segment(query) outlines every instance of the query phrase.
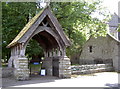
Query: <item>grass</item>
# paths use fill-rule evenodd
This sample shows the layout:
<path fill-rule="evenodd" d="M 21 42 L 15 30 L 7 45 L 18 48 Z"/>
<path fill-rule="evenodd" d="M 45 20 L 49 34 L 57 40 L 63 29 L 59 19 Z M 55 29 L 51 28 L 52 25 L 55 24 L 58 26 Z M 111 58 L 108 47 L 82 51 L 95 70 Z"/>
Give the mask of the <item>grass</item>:
<path fill-rule="evenodd" d="M 2 67 L 7 67 L 8 65 L 8 63 L 2 63 Z"/>
<path fill-rule="evenodd" d="M 36 74 L 40 73 L 41 68 L 41 64 L 33 65 L 35 64 L 29 64 L 29 68 L 31 72 L 31 74 Z"/>
<path fill-rule="evenodd" d="M 96 76 L 95 73 L 90 73 L 92 74 L 72 74 L 71 77 L 77 78 L 79 76 Z"/>
<path fill-rule="evenodd" d="M 76 66 L 81 64 L 73 64 L 70 66 Z"/>

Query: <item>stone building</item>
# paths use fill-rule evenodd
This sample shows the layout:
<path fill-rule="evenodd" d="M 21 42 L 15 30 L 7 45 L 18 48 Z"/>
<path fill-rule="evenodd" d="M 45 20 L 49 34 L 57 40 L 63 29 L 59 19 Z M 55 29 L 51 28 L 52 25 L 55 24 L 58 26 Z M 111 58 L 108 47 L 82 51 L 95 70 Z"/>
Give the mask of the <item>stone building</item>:
<path fill-rule="evenodd" d="M 114 14 L 112 17 L 112 18 L 108 23 L 109 27 L 108 32 L 109 33 L 117 39 L 119 39 L 120 41 L 120 32 L 117 31 L 118 25 L 120 23 L 120 19 L 118 15 L 115 13 Z"/>
<path fill-rule="evenodd" d="M 115 14 L 114 14 L 111 21 L 108 23 L 109 27 L 108 34 L 107 33 L 106 37 L 100 37 L 94 38 L 96 37 L 90 37 L 87 41 L 83 47 L 83 51 L 82 51 L 79 61 L 80 64 L 89 64 L 98 63 L 96 64 L 103 63 L 112 63 L 114 68 L 116 71 L 120 70 L 120 61 L 119 63 L 120 59 L 120 42 L 119 37 L 120 35 L 118 31 L 117 32 L 118 24 L 118 16 Z"/>

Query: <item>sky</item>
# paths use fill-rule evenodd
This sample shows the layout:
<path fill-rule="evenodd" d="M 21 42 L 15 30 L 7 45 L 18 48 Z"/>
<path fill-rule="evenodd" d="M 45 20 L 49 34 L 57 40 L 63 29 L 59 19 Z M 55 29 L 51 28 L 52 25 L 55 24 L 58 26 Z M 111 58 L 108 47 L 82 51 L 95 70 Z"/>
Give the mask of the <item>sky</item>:
<path fill-rule="evenodd" d="M 113 14 L 115 11 L 117 15 L 118 11 L 118 3 L 120 0 L 102 0 L 103 2 L 103 4 L 102 5 L 106 7 L 107 7 L 111 14 Z"/>
<path fill-rule="evenodd" d="M 108 9 L 113 15 L 114 12 L 118 13 L 118 3 L 120 0 L 100 0 L 103 1 L 102 5 L 108 8 Z M 42 3 L 42 6 L 44 6 L 46 5 Z M 90 0 L 88 0 L 88 1 L 89 1 Z"/>
<path fill-rule="evenodd" d="M 100 0 L 103 2 L 100 4 L 103 8 L 104 6 L 106 11 L 107 9 L 107 14 L 109 11 L 112 16 L 115 12 L 118 16 L 118 2 L 120 2 L 120 0 Z M 99 13 L 97 12 L 95 13 L 93 13 L 92 16 L 93 18 L 97 18 L 101 20 L 103 20 L 105 17 L 103 15 L 99 15 Z"/>
<path fill-rule="evenodd" d="M 118 16 L 118 2 L 120 2 L 120 0 L 100 0 L 104 2 L 100 4 L 104 7 L 106 7 L 107 10 L 112 14 L 116 13 Z M 103 19 L 105 18 L 103 16 L 99 16 L 99 14 L 97 12 L 91 16 L 96 17 L 102 20 Z M 45 3 L 40 4 L 44 7 L 45 5 Z M 89 1 L 90 0 L 88 0 L 88 1 Z M 119 5 L 119 7 L 120 7 L 120 6 Z M 119 11 L 119 13 L 120 13 L 120 12 Z M 120 17 L 120 14 L 119 15 Z"/>

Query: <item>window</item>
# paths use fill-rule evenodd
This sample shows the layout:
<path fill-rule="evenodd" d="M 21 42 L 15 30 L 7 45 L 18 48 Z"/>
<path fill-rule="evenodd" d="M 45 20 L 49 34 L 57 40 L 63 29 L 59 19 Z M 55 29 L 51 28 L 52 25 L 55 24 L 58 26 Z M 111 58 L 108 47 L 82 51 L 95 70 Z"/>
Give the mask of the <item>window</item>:
<path fill-rule="evenodd" d="M 89 52 L 92 53 L 92 46 L 89 46 Z"/>

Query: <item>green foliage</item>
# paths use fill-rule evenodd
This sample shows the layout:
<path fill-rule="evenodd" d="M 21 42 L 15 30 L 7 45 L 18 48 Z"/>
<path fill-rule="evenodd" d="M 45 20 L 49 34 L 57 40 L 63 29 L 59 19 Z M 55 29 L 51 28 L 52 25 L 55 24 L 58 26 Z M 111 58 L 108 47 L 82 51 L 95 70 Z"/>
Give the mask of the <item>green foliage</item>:
<path fill-rule="evenodd" d="M 20 3 L 16 2 L 10 2 L 8 3 L 2 2 L 2 51 L 3 49 L 2 55 L 2 59 L 9 59 L 10 55 L 10 49 L 7 49 L 6 47 L 16 36 L 21 30 L 29 20 L 29 16 L 30 14 L 32 18 L 35 15 L 36 11 L 36 3 L 32 3 L 28 2 L 24 3 L 18 2 Z"/>
<path fill-rule="evenodd" d="M 100 1 L 86 2 L 86 0 L 82 0 L 81 2 L 51 2 L 50 5 L 53 12 L 59 21 L 62 26 L 64 31 L 66 34 L 70 39 L 72 43 L 72 46 L 67 49 L 67 54 L 70 58 L 75 56 L 77 53 L 77 57 L 79 58 L 82 47 L 87 39 L 92 35 L 94 36 L 98 36 L 100 35 L 104 36 L 106 33 L 106 25 L 104 22 L 108 20 L 106 19 L 108 15 L 104 12 L 101 12 Z M 29 20 L 29 17 L 33 17 L 36 13 L 36 11 L 41 10 L 36 8 L 36 3 L 25 2 L 13 3 L 14 2 L 4 3 L 3 1 L 2 6 L 2 26 L 3 24 L 2 33 L 3 38 L 2 45 L 3 53 L 2 58 L 5 59 L 9 59 L 10 53 L 10 49 L 6 49 L 6 47 L 15 37 L 21 30 Z M 31 40 L 29 43 L 28 47 L 27 45 L 26 55 L 29 57 L 33 56 L 31 55 L 36 55 L 43 54 L 43 50 L 35 40 Z M 97 18 L 94 18 L 93 19 L 92 14 L 97 11 L 105 17 L 102 21 Z"/>
<path fill-rule="evenodd" d="M 43 50 L 39 44 L 36 40 L 31 39 L 31 40 L 27 46 L 26 53 L 26 54 L 28 57 L 32 57 L 33 55 L 37 56 L 35 55 L 39 55 L 43 56 Z"/>
<path fill-rule="evenodd" d="M 41 71 L 42 64 L 35 65 L 30 63 L 29 66 L 29 67 L 31 74 L 34 74 L 37 73 L 35 74 L 40 73 L 40 69 Z"/>
<path fill-rule="evenodd" d="M 97 1 L 91 2 L 87 2 L 84 0 L 80 1 L 82 2 L 56 2 L 50 3 L 50 5 L 55 15 L 59 21 L 63 28 L 63 29 L 67 35 L 70 39 L 72 43 L 72 46 L 67 49 L 67 55 L 71 58 L 76 58 L 76 55 L 78 59 L 79 58 L 82 48 L 82 47 L 87 39 L 89 39 L 89 38 L 91 35 L 96 37 L 99 36 L 105 36 L 106 34 L 106 26 L 105 21 L 107 21 L 109 15 L 108 14 L 103 12 L 102 9 L 102 7 L 100 5 L 101 2 L 99 0 Z M 105 17 L 102 21 L 97 18 L 92 18 L 92 14 L 96 12 L 96 11 L 98 12 Z"/>

